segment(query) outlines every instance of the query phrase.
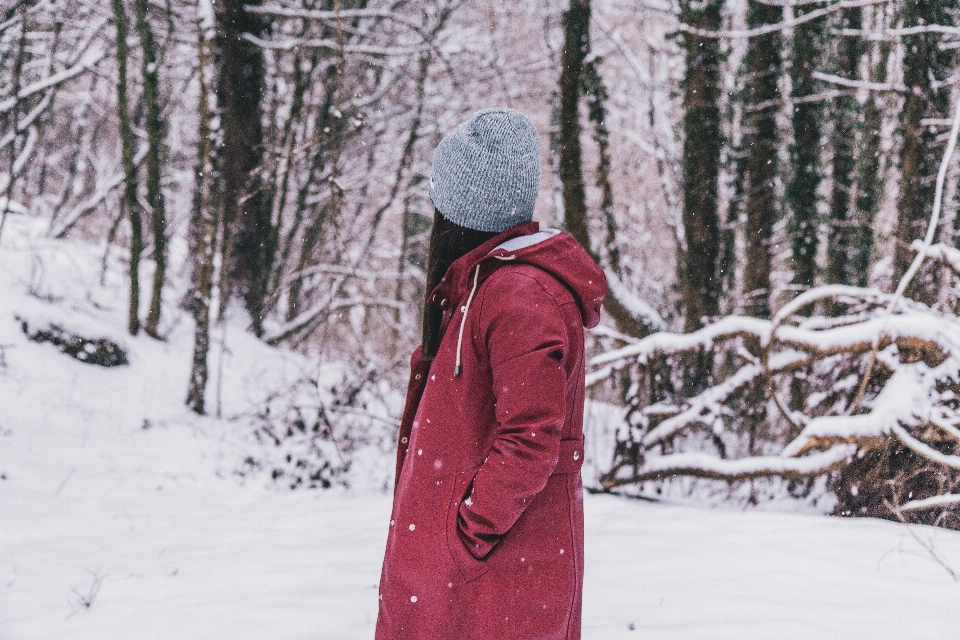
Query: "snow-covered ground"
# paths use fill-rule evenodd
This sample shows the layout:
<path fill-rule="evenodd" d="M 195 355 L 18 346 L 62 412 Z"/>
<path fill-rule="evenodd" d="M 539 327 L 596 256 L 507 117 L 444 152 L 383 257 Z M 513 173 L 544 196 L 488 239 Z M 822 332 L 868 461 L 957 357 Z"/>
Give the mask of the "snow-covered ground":
<path fill-rule="evenodd" d="M 79 246 L 22 240 L 13 216 L 0 253 L 0 488 L 0 637 L 4 640 L 51 639 L 329 639 L 372 638 L 376 615 L 379 568 L 389 514 L 390 496 L 374 490 L 285 491 L 256 476 L 242 480 L 232 473 L 253 445 L 242 422 L 195 417 L 182 407 L 189 361 L 190 327 L 172 327 L 167 343 L 122 335 L 122 297 L 111 287 L 86 295 L 100 256 Z M 698 508 L 588 495 L 586 499 L 586 565 L 583 636 L 588 639 L 960 638 L 960 586 L 947 569 L 960 574 L 960 533 L 867 520 L 840 520 L 821 516 Z M 77 362 L 48 345 L 27 341 L 13 315 L 58 319 L 113 337 L 127 348 L 132 364 L 108 370 Z M 226 405 L 238 407 L 291 360 L 238 333 L 230 348 L 236 356 L 224 392 Z"/>

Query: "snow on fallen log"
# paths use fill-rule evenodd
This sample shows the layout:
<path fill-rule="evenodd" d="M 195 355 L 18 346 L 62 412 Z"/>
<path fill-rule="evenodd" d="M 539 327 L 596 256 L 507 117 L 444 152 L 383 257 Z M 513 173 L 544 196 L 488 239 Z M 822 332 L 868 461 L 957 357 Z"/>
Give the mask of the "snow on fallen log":
<path fill-rule="evenodd" d="M 825 451 L 798 458 L 786 458 L 778 456 L 760 456 L 734 460 L 728 460 L 702 453 L 678 453 L 647 459 L 637 473 L 628 478 L 608 480 L 605 485 L 608 489 L 619 485 L 680 475 L 729 481 L 740 481 L 769 476 L 778 476 L 789 479 L 800 479 L 827 473 L 843 466 L 856 454 L 857 449 L 855 445 L 844 444 L 835 446 Z"/>
<path fill-rule="evenodd" d="M 875 340 L 879 337 L 881 350 L 892 342 L 922 351 L 925 357 L 936 366 L 944 361 L 948 355 L 945 349 L 947 345 L 960 345 L 960 326 L 929 313 L 910 312 L 886 318 L 874 318 L 860 323 L 819 331 L 787 326 L 780 326 L 776 335 L 776 341 L 791 347 L 812 352 L 822 357 L 843 353 L 855 354 L 870 351 Z"/>
<path fill-rule="evenodd" d="M 881 334 L 881 348 L 893 342 L 919 348 L 933 360 L 942 362 L 946 357 L 945 345 L 960 345 L 960 326 L 928 313 L 909 312 L 886 319 L 874 318 L 859 323 L 819 330 L 781 325 L 777 330 L 775 342 L 813 353 L 821 357 L 844 353 L 856 354 L 870 351 L 874 340 Z M 608 375 L 621 365 L 633 362 L 644 364 L 657 355 L 682 353 L 713 346 L 718 343 L 737 337 L 750 336 L 764 343 L 768 342 L 773 322 L 766 320 L 740 316 L 728 316 L 693 333 L 681 334 L 666 332 L 655 333 L 635 343 L 597 356 L 590 360 L 590 366 L 615 365 L 602 370 Z M 592 378 L 602 379 L 598 371 L 591 374 Z"/>
<path fill-rule="evenodd" d="M 900 424 L 914 425 L 918 423 L 917 415 L 929 414 L 930 390 L 934 383 L 930 378 L 932 371 L 922 366 L 902 366 L 896 371 L 875 399 L 870 413 L 859 415 L 834 415 L 814 418 L 804 427 L 799 436 L 783 449 L 782 456 L 795 456 L 803 453 L 809 449 L 830 442 L 854 442 L 881 437 L 893 433 L 893 429 Z"/>

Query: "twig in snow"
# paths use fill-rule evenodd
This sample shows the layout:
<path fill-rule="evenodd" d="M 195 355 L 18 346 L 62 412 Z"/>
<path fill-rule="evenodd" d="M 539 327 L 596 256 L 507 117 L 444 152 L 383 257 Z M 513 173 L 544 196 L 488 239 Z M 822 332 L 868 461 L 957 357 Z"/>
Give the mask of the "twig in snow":
<path fill-rule="evenodd" d="M 936 551 L 931 542 L 921 540 L 912 527 L 908 525 L 907 530 L 915 540 L 926 550 L 933 560 L 945 570 L 955 582 L 960 582 L 960 576 L 952 568 Z"/>
<path fill-rule="evenodd" d="M 57 488 L 54 493 L 54 497 L 57 497 L 65 487 L 76 471 L 78 469 L 73 466 L 66 476 Z"/>
<path fill-rule="evenodd" d="M 96 571 L 87 571 L 92 577 L 91 583 L 85 594 L 81 592 L 76 588 L 71 588 L 72 593 L 76 596 L 76 604 L 79 605 L 78 609 L 69 615 L 68 618 L 73 616 L 82 609 L 90 609 L 98 594 L 104 579 L 110 574 L 101 574 L 100 569 Z"/>

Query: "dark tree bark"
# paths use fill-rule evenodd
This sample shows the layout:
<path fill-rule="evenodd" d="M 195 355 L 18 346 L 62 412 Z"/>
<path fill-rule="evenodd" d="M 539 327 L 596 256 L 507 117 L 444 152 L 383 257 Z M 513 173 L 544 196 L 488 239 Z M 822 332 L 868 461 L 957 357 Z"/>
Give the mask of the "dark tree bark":
<path fill-rule="evenodd" d="M 150 306 L 144 329 L 148 335 L 159 337 L 158 331 L 161 314 L 161 300 L 166 270 L 166 227 L 165 204 L 161 189 L 161 165 L 164 160 L 163 145 L 164 128 L 161 113 L 159 82 L 159 67 L 157 59 L 157 47 L 147 13 L 147 0 L 135 0 L 134 7 L 142 51 L 142 70 L 144 86 L 144 101 L 146 109 L 146 129 L 149 149 L 146 160 L 147 178 L 146 184 L 147 190 L 146 198 L 150 209 L 154 245 L 153 254 L 155 265 Z"/>
<path fill-rule="evenodd" d="M 590 239 L 585 187 L 582 164 L 581 128 L 579 113 L 579 107 L 584 85 L 586 57 L 590 50 L 589 28 L 590 24 L 590 0 L 570 0 L 569 9 L 563 15 L 564 35 L 564 46 L 559 84 L 560 102 L 558 145 L 559 167 L 564 207 L 564 222 L 567 230 L 588 252 L 599 263 L 608 267 L 606 258 L 598 255 L 593 249 Z M 650 333 L 651 328 L 646 319 L 637 317 L 612 293 L 608 293 L 604 303 L 604 308 L 614 320 L 619 331 L 637 337 L 642 337 Z"/>
<path fill-rule="evenodd" d="M 704 318 L 719 315 L 720 278 L 718 260 L 720 249 L 718 206 L 718 182 L 722 136 L 720 125 L 720 40 L 685 33 L 683 37 L 686 65 L 683 87 L 684 93 L 683 198 L 683 220 L 688 250 L 686 264 L 682 265 L 683 275 L 683 300 L 685 316 L 685 331 L 692 332 L 702 327 Z M 721 28 L 723 0 L 713 0 L 704 3 L 685 0 L 681 3 L 681 21 L 701 29 L 716 31 Z"/>
<path fill-rule="evenodd" d="M 821 166 L 821 123 L 823 112 L 820 101 L 802 101 L 817 92 L 817 84 L 812 74 L 820 67 L 825 17 L 801 24 L 794 31 L 790 72 L 792 83 L 791 97 L 795 100 L 792 110 L 793 143 L 790 148 L 791 178 L 786 188 L 786 198 L 791 216 L 789 220 L 792 245 L 793 269 L 793 283 L 802 289 L 812 288 L 817 272 L 818 218 L 819 186 L 822 179 Z M 796 16 L 800 17 L 821 7 L 820 3 L 796 6 Z"/>
<path fill-rule="evenodd" d="M 582 169 L 582 148 L 580 139 L 581 131 L 579 108 L 583 75 L 583 63 L 589 48 L 590 0 L 570 0 L 569 10 L 563 16 L 565 35 L 560 78 L 560 121 L 559 168 L 563 193 L 565 221 L 567 229 L 587 250 L 591 250 L 587 220 L 586 195 Z"/>
<path fill-rule="evenodd" d="M 746 67 L 746 87 L 748 95 L 745 118 L 745 185 L 746 235 L 747 241 L 744 272 L 745 312 L 753 317 L 769 317 L 771 286 L 770 282 L 772 229 L 777 217 L 776 181 L 778 169 L 779 140 L 776 118 L 780 95 L 778 85 L 781 70 L 780 37 L 778 31 L 754 37 L 749 40 L 745 63 Z M 754 0 L 749 0 L 747 16 L 748 27 L 753 28 L 779 22 L 783 16 L 781 7 Z"/>
<path fill-rule="evenodd" d="M 856 237 L 857 221 L 852 212 L 854 205 L 852 190 L 854 182 L 857 154 L 866 151 L 866 147 L 856 148 L 856 132 L 860 114 L 860 107 L 854 95 L 836 97 L 831 104 L 832 131 L 830 141 L 833 153 L 829 228 L 827 242 L 827 265 L 825 280 L 829 283 L 855 285 L 859 283 L 859 275 L 854 269 L 854 265 L 860 265 L 859 253 L 870 248 L 861 246 L 862 238 Z M 838 39 L 835 66 L 840 76 L 853 79 L 857 77 L 860 61 L 864 52 L 864 44 L 861 38 L 852 36 Z M 859 6 L 844 10 L 841 14 L 841 28 L 852 29 L 862 29 L 862 10 Z"/>
<path fill-rule="evenodd" d="M 127 90 L 127 66 L 129 54 L 127 42 L 127 21 L 123 0 L 112 0 L 117 36 L 117 61 L 118 67 L 117 102 L 122 164 L 125 176 L 124 185 L 124 204 L 131 223 L 131 238 L 129 274 L 130 286 L 128 316 L 128 330 L 131 335 L 137 335 L 140 329 L 139 312 L 139 264 L 142 251 L 142 222 L 140 209 L 137 199 L 137 177 L 134 162 L 134 148 L 133 133 L 130 120 Z"/>
<path fill-rule="evenodd" d="M 915 255 L 910 246 L 913 240 L 924 238 L 934 198 L 936 176 L 944 148 L 944 142 L 937 140 L 937 130 L 923 123 L 923 119 L 940 119 L 948 117 L 950 109 L 950 87 L 934 85 L 950 75 L 953 49 L 941 50 L 938 46 L 943 36 L 936 33 L 920 33 L 903 36 L 904 52 L 904 83 L 908 90 L 901 115 L 902 145 L 900 159 L 901 181 L 897 208 L 898 214 L 894 260 L 894 282 L 899 281 L 907 271 Z M 952 25 L 950 10 L 957 7 L 957 0 L 926 0 L 922 2 L 906 2 L 902 11 L 903 24 L 905 28 L 927 25 Z M 909 291 L 911 295 L 929 303 L 936 299 L 936 286 L 931 272 L 915 279 Z"/>
<path fill-rule="evenodd" d="M 262 121 L 262 104 L 265 80 L 263 53 L 260 47 L 244 38 L 243 34 L 264 35 L 268 27 L 260 15 L 245 11 L 243 7 L 260 5 L 262 0 L 223 0 L 215 4 L 216 10 L 219 65 L 217 96 L 222 122 L 222 146 L 218 154 L 221 165 L 223 206 L 222 243 L 226 265 L 221 285 L 223 305 L 233 292 L 242 295 L 251 318 L 251 325 L 255 335 L 262 335 L 264 301 L 271 268 L 275 254 L 277 228 L 272 224 L 270 207 L 271 197 L 265 192 L 261 169 L 264 156 L 264 139 Z"/>
<path fill-rule="evenodd" d="M 860 151 L 857 160 L 857 195 L 855 201 L 855 211 L 852 223 L 852 234 L 849 267 L 852 277 L 851 283 L 863 287 L 867 286 L 874 243 L 873 221 L 880 207 L 883 194 L 883 181 L 881 173 L 881 130 L 883 118 L 883 97 L 872 91 L 865 105 L 861 135 Z M 877 83 L 885 83 L 887 79 L 887 66 L 890 53 L 890 42 L 882 42 L 879 49 L 880 55 L 873 72 L 871 80 Z"/>
<path fill-rule="evenodd" d="M 598 149 L 598 163 L 596 171 L 596 183 L 601 193 L 600 209 L 605 225 L 606 233 L 603 245 L 605 259 L 609 268 L 615 273 L 620 273 L 620 256 L 617 241 L 617 233 L 618 227 L 614 212 L 613 190 L 610 177 L 611 161 L 609 138 L 610 133 L 606 123 L 608 93 L 599 68 L 602 61 L 598 56 L 585 63 L 583 91 L 587 99 L 588 118 L 593 127 L 592 137 Z"/>

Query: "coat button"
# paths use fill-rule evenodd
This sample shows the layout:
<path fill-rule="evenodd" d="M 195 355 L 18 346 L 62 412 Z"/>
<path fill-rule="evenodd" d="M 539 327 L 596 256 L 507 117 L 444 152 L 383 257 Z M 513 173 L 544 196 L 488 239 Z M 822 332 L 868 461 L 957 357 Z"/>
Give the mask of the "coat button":
<path fill-rule="evenodd" d="M 579 460 L 580 456 L 579 450 L 578 452 L 576 449 L 573 453 L 573 459 L 576 460 L 574 461 Z"/>
<path fill-rule="evenodd" d="M 450 304 L 448 299 L 445 298 L 441 300 L 440 305 L 441 308 L 446 309 L 449 305 Z"/>
<path fill-rule="evenodd" d="M 417 373 L 414 377 L 415 380 L 419 380 L 422 378 L 422 374 Z"/>
<path fill-rule="evenodd" d="M 406 444 L 408 441 L 408 437 L 402 437 L 401 439 L 401 443 L 404 444 Z"/>

